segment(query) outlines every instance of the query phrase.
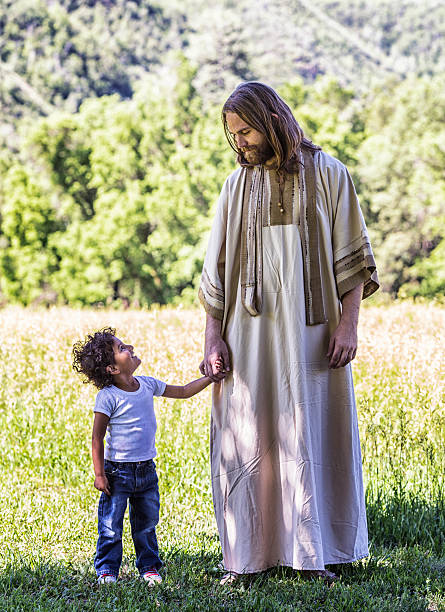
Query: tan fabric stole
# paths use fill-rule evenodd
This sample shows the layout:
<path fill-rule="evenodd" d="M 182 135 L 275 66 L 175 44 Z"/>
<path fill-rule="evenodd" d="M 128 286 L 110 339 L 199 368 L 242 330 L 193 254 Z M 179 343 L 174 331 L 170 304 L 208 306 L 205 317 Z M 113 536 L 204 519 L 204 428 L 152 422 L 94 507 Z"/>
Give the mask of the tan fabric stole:
<path fill-rule="evenodd" d="M 316 187 L 315 166 L 312 152 L 303 147 L 300 151 L 299 188 L 300 208 L 299 227 L 303 254 L 306 314 L 306 325 L 315 325 L 326 322 L 326 318 L 323 300 L 319 254 L 319 241 L 318 224 L 316 208 Z"/>
<path fill-rule="evenodd" d="M 240 271 L 241 275 L 242 303 L 250 315 L 255 316 L 261 312 L 262 298 L 262 208 L 270 206 L 270 185 L 269 172 L 262 166 L 256 166 L 252 169 L 248 167 L 243 204 Z M 316 184 L 314 160 L 311 152 L 305 149 L 300 154 L 300 167 L 298 178 L 300 212 L 299 225 L 303 253 L 306 313 L 306 325 L 315 325 L 326 322 L 321 284 L 319 254 L 318 225 L 316 210 Z"/>
<path fill-rule="evenodd" d="M 241 238 L 240 267 L 242 303 L 251 316 L 256 316 L 261 312 L 262 302 L 262 211 L 263 205 L 268 205 L 270 198 L 270 184 L 264 166 L 257 166 L 252 169 L 247 167 L 247 172 L 243 203 Z"/>

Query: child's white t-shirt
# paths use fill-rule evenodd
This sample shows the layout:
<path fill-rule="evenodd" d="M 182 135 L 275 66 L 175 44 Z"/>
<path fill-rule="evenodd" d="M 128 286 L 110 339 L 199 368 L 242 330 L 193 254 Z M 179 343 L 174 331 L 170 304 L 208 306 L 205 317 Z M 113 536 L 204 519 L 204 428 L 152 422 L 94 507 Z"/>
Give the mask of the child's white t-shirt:
<path fill-rule="evenodd" d="M 129 462 L 144 461 L 156 457 L 155 436 L 157 426 L 153 403 L 153 396 L 160 396 L 165 392 L 166 383 L 151 377 L 143 376 L 136 376 L 140 386 L 138 390 L 133 392 L 124 391 L 113 385 L 101 389 L 97 394 L 94 411 L 105 414 L 110 417 L 107 429 L 104 457 L 109 460 L 119 462 Z"/>

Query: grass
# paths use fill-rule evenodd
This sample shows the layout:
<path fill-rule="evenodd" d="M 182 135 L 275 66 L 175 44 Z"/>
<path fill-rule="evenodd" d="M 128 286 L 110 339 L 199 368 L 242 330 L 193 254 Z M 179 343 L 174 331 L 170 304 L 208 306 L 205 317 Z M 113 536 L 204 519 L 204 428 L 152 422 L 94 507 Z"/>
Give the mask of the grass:
<path fill-rule="evenodd" d="M 360 327 L 360 346 L 354 369 L 366 486 L 371 555 L 361 562 L 337 568 L 342 580 L 330 589 L 319 582 L 305 583 L 289 569 L 277 568 L 259 576 L 247 577 L 236 587 L 220 588 L 217 564 L 222 559 L 212 509 L 208 455 L 209 389 L 188 401 L 157 400 L 158 431 L 157 440 L 161 501 L 161 514 L 158 536 L 165 565 L 163 585 L 151 591 L 137 579 L 127 517 L 124 532 L 124 560 L 119 583 L 98 589 L 92 565 L 96 536 L 97 492 L 94 488 L 89 450 L 95 389 L 82 384 L 71 368 L 71 348 L 74 341 L 93 329 L 110 324 L 116 326 L 120 337 L 133 343 L 142 359 L 140 371 L 180 385 L 197 376 L 202 346 L 203 314 L 197 310 L 164 309 L 141 312 L 3 309 L 0 313 L 4 358 L 0 364 L 0 611 L 55 610 L 206 610 L 398 611 L 445 610 L 445 527 L 444 488 L 445 456 L 443 332 L 445 328 L 445 308 L 436 305 L 403 303 L 362 308 Z"/>

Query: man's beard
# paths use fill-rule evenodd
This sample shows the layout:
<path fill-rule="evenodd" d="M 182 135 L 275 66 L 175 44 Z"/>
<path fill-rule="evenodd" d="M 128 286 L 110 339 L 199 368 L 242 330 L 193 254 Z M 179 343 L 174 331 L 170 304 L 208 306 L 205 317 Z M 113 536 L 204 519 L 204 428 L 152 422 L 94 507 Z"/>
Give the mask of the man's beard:
<path fill-rule="evenodd" d="M 252 145 L 240 151 L 241 155 L 242 155 L 249 165 L 256 165 L 263 164 L 274 156 L 274 152 L 272 148 L 267 141 L 266 141 L 258 145 Z"/>

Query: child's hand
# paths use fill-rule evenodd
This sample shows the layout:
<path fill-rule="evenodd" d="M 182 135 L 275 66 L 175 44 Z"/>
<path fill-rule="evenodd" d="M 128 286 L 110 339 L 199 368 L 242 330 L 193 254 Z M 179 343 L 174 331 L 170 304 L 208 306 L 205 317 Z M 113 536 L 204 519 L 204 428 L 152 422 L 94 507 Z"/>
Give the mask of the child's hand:
<path fill-rule="evenodd" d="M 104 493 L 110 497 L 111 493 L 108 480 L 106 476 L 96 476 L 95 479 L 94 483 L 94 487 L 100 491 L 104 492 Z"/>
<path fill-rule="evenodd" d="M 223 373 L 225 372 L 223 368 L 223 363 L 222 359 L 218 358 L 215 362 L 213 366 L 213 373 L 215 374 L 219 373 Z"/>

